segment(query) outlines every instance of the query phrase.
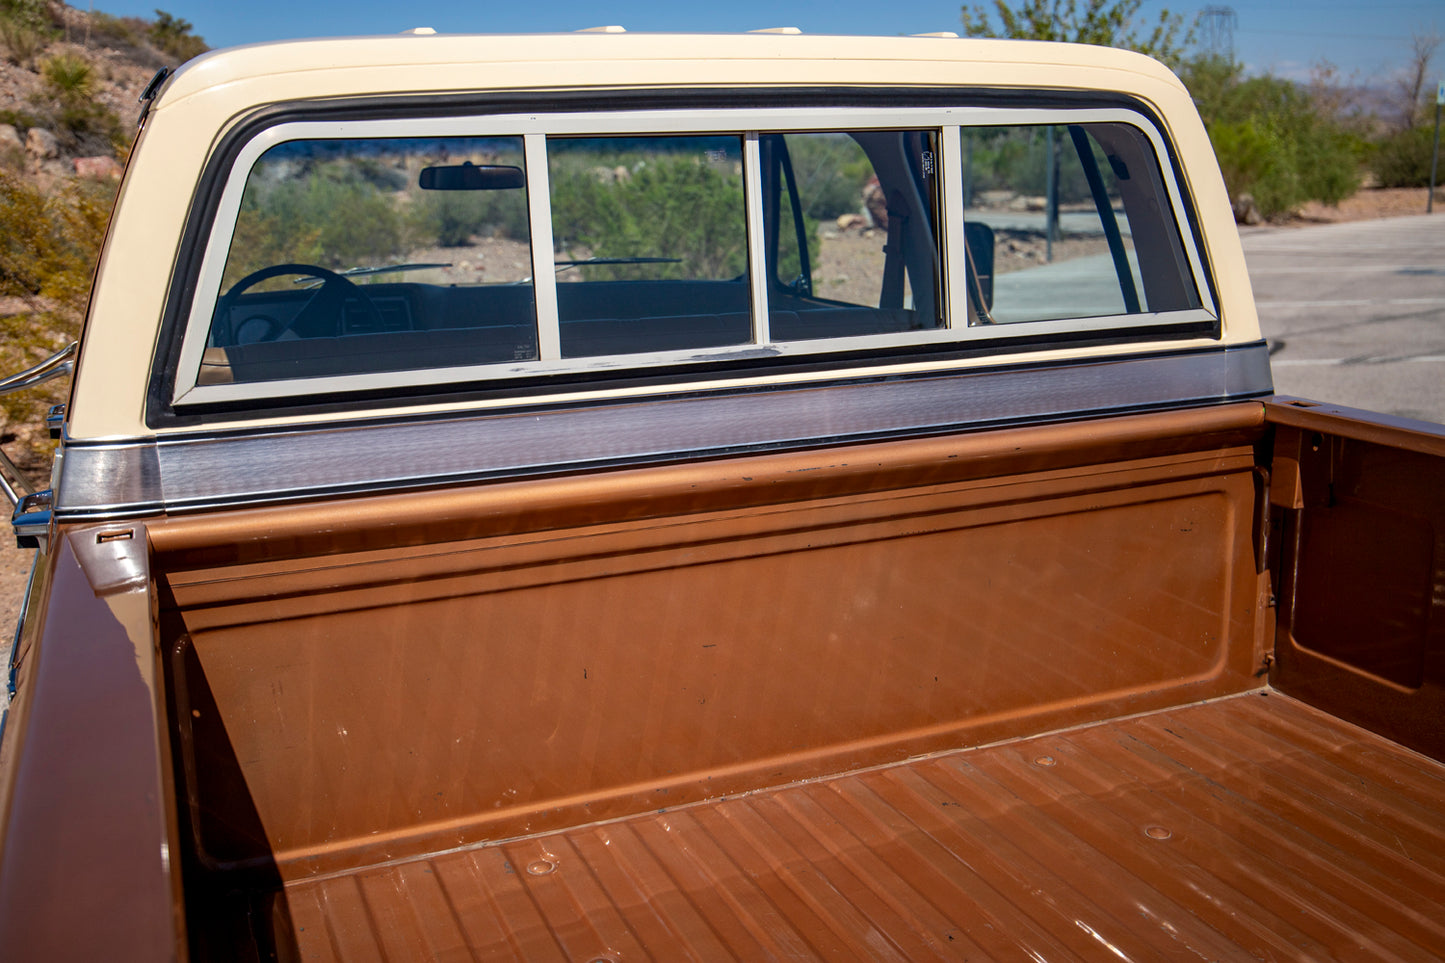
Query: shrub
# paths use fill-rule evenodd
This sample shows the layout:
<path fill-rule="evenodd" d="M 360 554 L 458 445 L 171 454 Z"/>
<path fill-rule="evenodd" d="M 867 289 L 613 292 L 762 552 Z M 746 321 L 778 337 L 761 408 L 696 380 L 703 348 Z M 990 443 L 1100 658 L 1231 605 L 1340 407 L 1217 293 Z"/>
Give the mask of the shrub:
<path fill-rule="evenodd" d="M 125 144 L 126 137 L 119 118 L 94 96 L 96 77 L 94 66 L 84 58 L 76 54 L 62 53 L 46 59 L 41 69 L 49 116 L 47 123 L 71 151 L 79 153 L 110 154 Z"/>
<path fill-rule="evenodd" d="M 118 17 L 99 11 L 92 11 L 88 16 L 90 39 L 93 44 L 135 48 L 148 40 L 149 27 L 145 21 L 135 17 Z"/>
<path fill-rule="evenodd" d="M 459 247 L 468 245 L 472 236 L 481 234 L 525 240 L 530 236 L 525 194 L 521 191 L 459 192 L 427 193 L 416 202 L 413 215 L 413 226 L 417 233 L 443 247 Z"/>
<path fill-rule="evenodd" d="M 50 33 L 55 27 L 50 13 L 48 0 L 0 0 L 0 20 L 16 24 L 42 35 Z"/>
<path fill-rule="evenodd" d="M 0 296 L 21 296 L 33 310 L 0 318 L 0 371 L 7 375 L 28 367 L 76 338 L 90 286 L 93 269 L 108 218 L 114 188 L 99 184 L 76 184 L 61 193 L 47 197 L 27 183 L 0 170 Z M 0 408 L 11 423 L 39 424 L 49 406 L 63 400 L 65 382 L 57 381 L 0 399 Z M 45 433 L 33 432 L 34 450 L 25 455 L 12 451 L 20 463 L 39 475 L 49 460 Z"/>
<path fill-rule="evenodd" d="M 25 25 L 6 19 L 0 18 L 0 41 L 5 47 L 8 59 L 17 66 L 24 66 L 30 63 L 46 45 L 47 39 L 44 34 Z"/>
<path fill-rule="evenodd" d="M 1370 164 L 1381 187 L 1428 187 L 1433 147 L 1433 125 L 1401 131 L 1385 138 L 1376 145 Z"/>
<path fill-rule="evenodd" d="M 805 216 L 819 220 L 830 220 L 842 214 L 859 212 L 862 202 L 862 189 L 872 173 L 872 166 L 863 150 L 852 138 L 845 135 L 815 134 L 788 135 L 787 145 Z"/>
<path fill-rule="evenodd" d="M 38 126 L 44 126 L 44 121 L 36 115 L 23 111 L 5 109 L 0 111 L 0 123 L 8 124 L 15 127 L 22 134 L 30 128 Z"/>
<path fill-rule="evenodd" d="M 624 180 L 604 181 L 590 171 L 559 171 L 552 184 L 552 209 L 558 247 L 580 246 L 596 257 L 678 257 L 679 263 L 651 265 L 650 278 L 723 278 L 737 276 L 746 270 L 746 239 L 741 176 L 688 157 L 670 157 L 658 154 Z M 631 272 L 617 268 L 597 267 L 584 269 L 589 281 L 631 277 Z"/>
<path fill-rule="evenodd" d="M 1318 106 L 1305 89 L 1289 81 L 1269 76 L 1243 79 L 1240 65 L 1215 58 L 1201 58 L 1186 66 L 1182 73 L 1205 122 L 1231 197 L 1250 194 L 1264 217 L 1279 217 L 1311 199 L 1334 205 L 1357 190 L 1364 145 L 1360 138 Z"/>
<path fill-rule="evenodd" d="M 74 54 L 61 53 L 46 59 L 42 65 L 41 72 L 47 94 L 63 104 L 70 105 L 82 103 L 91 96 L 94 89 L 95 73 L 93 66 L 84 58 Z"/>
<path fill-rule="evenodd" d="M 150 40 L 157 47 L 181 61 L 186 61 L 209 50 L 203 39 L 191 33 L 192 24 L 165 11 L 156 8 L 156 19 L 149 29 Z"/>
<path fill-rule="evenodd" d="M 969 190 L 973 193 L 988 190 L 1008 190 L 1020 194 L 1045 195 L 1048 182 L 1048 128 L 1043 126 L 965 128 L 964 144 Z M 1054 143 L 1058 158 L 1058 196 L 1061 203 L 1068 204 L 1091 200 L 1093 195 L 1066 129 L 1055 127 Z"/>
<path fill-rule="evenodd" d="M 112 189 L 102 184 L 76 184 L 66 191 L 49 197 L 19 178 L 0 172 L 0 296 L 20 297 L 32 301 L 46 299 L 78 317 L 88 294 L 91 271 L 108 220 Z"/>
<path fill-rule="evenodd" d="M 405 224 L 391 200 L 360 176 L 354 166 L 343 162 L 323 164 L 273 183 L 263 169 L 248 182 L 222 284 L 226 288 L 253 271 L 272 264 L 291 262 L 320 265 L 337 271 L 384 263 L 400 254 Z M 290 283 L 281 278 L 274 286 Z"/>

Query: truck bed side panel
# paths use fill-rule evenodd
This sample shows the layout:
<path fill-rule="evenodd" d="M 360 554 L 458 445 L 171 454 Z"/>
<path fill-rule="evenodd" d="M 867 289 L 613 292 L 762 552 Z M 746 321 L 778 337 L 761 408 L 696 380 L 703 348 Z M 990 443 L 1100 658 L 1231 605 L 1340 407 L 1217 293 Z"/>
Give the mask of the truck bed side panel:
<path fill-rule="evenodd" d="M 1266 405 L 1269 419 L 1276 424 L 1272 484 L 1279 572 L 1280 631 L 1272 683 L 1287 692 L 1439 759 L 1445 759 L 1445 520 L 1445 428 L 1310 402 L 1281 401 Z"/>

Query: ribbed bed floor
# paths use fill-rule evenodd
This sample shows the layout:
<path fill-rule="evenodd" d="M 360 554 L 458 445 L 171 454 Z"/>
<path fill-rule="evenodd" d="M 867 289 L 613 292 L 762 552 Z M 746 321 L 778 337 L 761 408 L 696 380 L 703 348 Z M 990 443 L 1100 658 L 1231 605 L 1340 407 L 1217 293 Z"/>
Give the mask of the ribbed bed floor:
<path fill-rule="evenodd" d="M 1439 959 L 1445 949 L 1445 767 L 1276 693 L 1254 694 L 533 838 L 294 883 L 286 891 L 297 950 L 305 960 L 429 960 L 1024 959 L 1044 960 Z"/>

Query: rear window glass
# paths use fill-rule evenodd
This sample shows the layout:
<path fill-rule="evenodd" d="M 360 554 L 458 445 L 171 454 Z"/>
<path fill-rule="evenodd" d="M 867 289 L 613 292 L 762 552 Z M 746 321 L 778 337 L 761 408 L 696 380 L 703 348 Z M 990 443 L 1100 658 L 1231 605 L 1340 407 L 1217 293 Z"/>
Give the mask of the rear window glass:
<path fill-rule="evenodd" d="M 247 175 L 207 339 L 209 354 L 200 381 L 263 380 L 500 362 L 538 357 L 529 226 L 521 137 L 486 138 L 292 140 L 265 151 Z"/>
<path fill-rule="evenodd" d="M 944 323 L 940 300 L 940 255 L 937 234 L 935 131 L 874 130 L 849 132 L 772 133 L 761 138 L 767 246 L 772 287 L 769 299 L 771 333 L 780 340 L 831 338 L 937 328 Z"/>
<path fill-rule="evenodd" d="M 849 357 L 848 363 L 962 349 L 1002 337 L 1029 349 L 1080 334 L 1134 340 L 1165 329 L 1170 337 L 1203 337 L 1218 330 L 1192 237 L 1178 229 L 1179 196 L 1159 133 L 1129 109 L 916 108 L 624 111 L 556 115 L 296 121 L 266 128 L 244 145 L 217 201 L 170 394 L 175 405 L 364 392 L 426 392 L 435 386 L 535 379 L 598 385 L 615 374 L 653 368 L 684 381 L 688 364 L 765 373 L 773 359 Z"/>
<path fill-rule="evenodd" d="M 961 130 L 964 164 L 964 218 L 973 228 L 974 247 L 991 232 L 993 273 L 979 272 L 977 287 L 992 292 L 980 317 L 986 322 L 1005 323 L 1165 312 L 1197 308 L 1201 305 L 1177 233 L 1158 216 L 1170 206 L 1149 144 L 1134 127 L 1122 124 L 968 127 Z"/>
<path fill-rule="evenodd" d="M 752 334 L 741 136 L 682 136 L 649 138 L 629 137 L 557 138 L 548 142 L 551 221 L 561 350 L 563 358 L 748 344 Z"/>

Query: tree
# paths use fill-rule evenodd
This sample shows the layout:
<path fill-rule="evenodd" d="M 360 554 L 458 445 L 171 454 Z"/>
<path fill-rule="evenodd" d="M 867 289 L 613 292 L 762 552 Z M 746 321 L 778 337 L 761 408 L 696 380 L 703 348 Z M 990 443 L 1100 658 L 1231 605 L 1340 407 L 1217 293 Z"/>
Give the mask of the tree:
<path fill-rule="evenodd" d="M 1232 199 L 1248 194 L 1265 218 L 1279 217 L 1311 199 L 1335 205 L 1358 187 L 1360 146 L 1359 136 L 1342 123 L 1337 113 L 1339 98 L 1331 93 L 1324 98 L 1290 81 L 1270 76 L 1245 77 L 1242 65 L 1226 58 L 1202 56 L 1183 64 L 1179 76 L 1191 92 L 1208 132 Z M 1328 86 L 1328 70 L 1317 75 L 1318 86 Z"/>
<path fill-rule="evenodd" d="M 1395 83 L 1400 99 L 1401 129 L 1408 130 L 1414 127 L 1420 114 L 1421 99 L 1432 61 L 1443 39 L 1437 32 L 1415 33 L 1411 40 L 1411 52 L 1408 64 Z"/>
<path fill-rule="evenodd" d="M 209 50 L 203 39 L 191 33 L 192 25 L 189 21 L 175 16 L 161 9 L 155 9 L 156 19 L 149 29 L 150 39 L 158 48 L 182 61 L 188 60 Z"/>
<path fill-rule="evenodd" d="M 1085 0 L 1081 10 L 1078 0 L 1024 0 L 1014 7 L 1004 0 L 992 0 L 999 23 L 996 28 L 987 7 L 962 7 L 961 17 L 965 33 L 971 36 L 1073 42 L 1128 48 L 1154 57 L 1172 66 L 1182 62 L 1186 48 L 1193 42 L 1194 25 L 1186 26 L 1182 16 L 1163 9 L 1152 27 L 1138 24 L 1136 18 L 1143 0 Z"/>

